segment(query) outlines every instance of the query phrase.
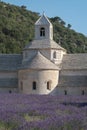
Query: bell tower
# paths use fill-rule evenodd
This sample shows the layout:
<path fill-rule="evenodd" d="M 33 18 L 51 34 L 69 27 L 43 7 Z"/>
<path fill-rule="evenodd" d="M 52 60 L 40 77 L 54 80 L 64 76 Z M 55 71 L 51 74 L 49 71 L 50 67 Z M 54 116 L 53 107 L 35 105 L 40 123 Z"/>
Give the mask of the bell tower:
<path fill-rule="evenodd" d="M 26 46 L 23 51 L 23 62 L 25 65 L 25 62 L 30 60 L 35 56 L 37 51 L 40 51 L 41 54 L 49 60 L 53 62 L 53 63 L 57 65 L 61 63 L 62 61 L 63 56 L 66 52 L 67 51 L 63 48 L 53 40 L 53 27 L 51 23 L 47 17 L 46 17 L 44 13 L 36 22 L 35 25 L 35 36 L 34 40 L 33 40 L 27 45 Z"/>
<path fill-rule="evenodd" d="M 53 27 L 49 20 L 48 19 L 45 15 L 44 13 L 36 22 L 35 25 L 35 38 L 36 40 L 47 39 L 52 40 L 53 38 Z"/>

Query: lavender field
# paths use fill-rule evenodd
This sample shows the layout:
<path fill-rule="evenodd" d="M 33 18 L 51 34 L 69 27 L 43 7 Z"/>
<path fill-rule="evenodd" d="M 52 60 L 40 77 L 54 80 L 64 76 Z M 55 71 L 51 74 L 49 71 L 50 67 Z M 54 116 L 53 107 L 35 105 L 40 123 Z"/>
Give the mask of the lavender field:
<path fill-rule="evenodd" d="M 43 96 L 37 95 L 33 95 L 15 94 L 0 94 L 0 130 L 87 130 L 87 96 L 59 96 L 41 95 Z"/>

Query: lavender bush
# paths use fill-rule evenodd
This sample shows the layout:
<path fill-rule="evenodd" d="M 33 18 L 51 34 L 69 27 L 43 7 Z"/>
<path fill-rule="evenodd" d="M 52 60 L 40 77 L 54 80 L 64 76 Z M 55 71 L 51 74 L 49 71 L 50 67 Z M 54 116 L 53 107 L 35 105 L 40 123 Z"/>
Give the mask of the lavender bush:
<path fill-rule="evenodd" d="M 15 94 L 0 94 L 0 130 L 87 130 L 87 105 L 86 107 L 87 100 L 87 96 L 60 96 L 42 95 L 33 95 Z M 82 104 L 83 103 L 85 104 Z"/>

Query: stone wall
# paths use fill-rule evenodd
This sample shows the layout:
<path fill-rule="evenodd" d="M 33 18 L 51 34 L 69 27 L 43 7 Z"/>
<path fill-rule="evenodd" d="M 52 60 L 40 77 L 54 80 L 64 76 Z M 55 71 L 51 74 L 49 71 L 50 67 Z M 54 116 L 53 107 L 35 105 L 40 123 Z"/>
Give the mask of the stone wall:
<path fill-rule="evenodd" d="M 80 75 L 73 76 L 69 76 L 65 75 L 67 76 L 60 76 L 59 78 L 59 82 L 58 86 L 65 87 L 86 87 L 87 85 L 87 76 L 78 76 Z"/>
<path fill-rule="evenodd" d="M 23 53 L 23 61 L 31 60 L 36 54 L 37 52 L 37 50 L 32 49 L 30 50 L 25 50 Z"/>
<path fill-rule="evenodd" d="M 60 70 L 59 81 L 58 85 L 51 94 L 56 95 L 87 95 L 87 70 L 62 70 L 61 72 Z"/>
<path fill-rule="evenodd" d="M 8 71 L 4 72 L 0 72 L 0 92 L 8 92 L 6 93 L 13 92 L 18 92 L 18 77 L 17 72 L 11 72 Z"/>
<path fill-rule="evenodd" d="M 0 93 L 18 93 L 18 91 L 19 93 L 18 88 L 13 88 L 9 87 L 11 88 L 8 87 L 6 88 L 0 88 Z"/>
<path fill-rule="evenodd" d="M 59 65 L 62 61 L 63 55 L 67 52 L 65 52 L 62 50 L 55 49 L 51 49 L 51 61 L 52 61 L 57 65 Z M 54 54 L 56 51 L 56 58 L 54 58 Z"/>
<path fill-rule="evenodd" d="M 17 78 L 18 77 L 17 72 L 11 72 L 7 71 L 4 71 L 0 72 L 0 78 Z"/>
<path fill-rule="evenodd" d="M 85 70 L 65 70 L 67 71 L 63 70 L 65 71 L 60 71 L 59 80 L 58 86 L 61 87 L 86 87 L 87 85 L 87 71 Z"/>
<path fill-rule="evenodd" d="M 79 69 L 74 69 L 70 70 L 69 69 L 65 70 L 61 70 L 60 72 L 60 76 L 64 75 L 62 76 L 66 75 L 64 76 L 68 75 L 66 76 L 74 76 L 78 75 L 81 76 L 79 75 L 83 76 L 85 75 L 86 77 L 87 75 L 87 70 L 81 69 L 83 70 Z"/>
<path fill-rule="evenodd" d="M 59 77 L 58 71 L 50 70 L 37 70 L 39 71 L 35 70 L 20 70 L 19 73 L 19 77 L 18 75 L 19 79 L 19 88 L 20 92 L 30 94 L 47 94 L 52 93 L 50 92 L 54 90 L 53 89 L 57 86 L 58 82 L 58 75 Z M 32 87 L 32 83 L 35 81 L 37 85 L 36 86 L 36 90 L 33 90 Z M 47 82 L 50 82 L 50 86 L 51 85 L 50 89 L 47 89 Z M 23 86 L 22 91 L 21 89 L 21 81 Z"/>
<path fill-rule="evenodd" d="M 35 39 L 53 39 L 53 27 L 48 25 L 36 25 L 35 28 Z M 40 29 L 41 27 L 45 28 L 45 36 L 43 37 L 40 36 Z"/>
<path fill-rule="evenodd" d="M 82 96 L 87 95 L 87 87 L 82 88 L 84 87 L 57 87 L 54 89 L 55 90 L 51 92 L 51 95 L 71 95 L 75 96 L 84 95 Z"/>

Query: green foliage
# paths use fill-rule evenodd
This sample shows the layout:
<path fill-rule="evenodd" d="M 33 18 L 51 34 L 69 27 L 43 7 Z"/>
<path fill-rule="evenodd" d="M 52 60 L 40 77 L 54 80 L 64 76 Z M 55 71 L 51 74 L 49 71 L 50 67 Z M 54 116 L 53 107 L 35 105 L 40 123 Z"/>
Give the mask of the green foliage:
<path fill-rule="evenodd" d="M 34 12 L 32 12 L 26 9 L 26 6 L 22 5 L 21 7 L 16 6 L 4 3 L 5 2 L 0 2 L 0 53 L 21 53 L 24 46 L 30 42 L 34 37 L 34 24 L 39 17 L 39 14 Z M 73 30 L 71 30 L 71 26 L 69 23 L 66 28 L 66 23 L 59 17 L 56 16 L 56 17 L 50 19 L 53 25 L 54 29 L 54 40 L 58 43 L 60 43 L 62 47 L 64 47 L 67 51 L 69 53 L 76 53 L 87 52 L 87 37 L 82 34 L 78 33 Z"/>
<path fill-rule="evenodd" d="M 7 123 L 0 121 L 0 130 L 11 130 L 15 127 L 16 129 L 18 125 L 12 122 L 5 122 Z"/>
<path fill-rule="evenodd" d="M 38 14 L 33 12 L 29 11 L 26 10 L 25 6 L 18 7 L 16 6 L 11 5 L 1 2 L 0 3 L 0 53 L 20 53 L 25 45 L 26 44 L 30 41 L 31 41 L 34 36 L 34 24 L 35 22 L 38 18 L 39 17 Z"/>

